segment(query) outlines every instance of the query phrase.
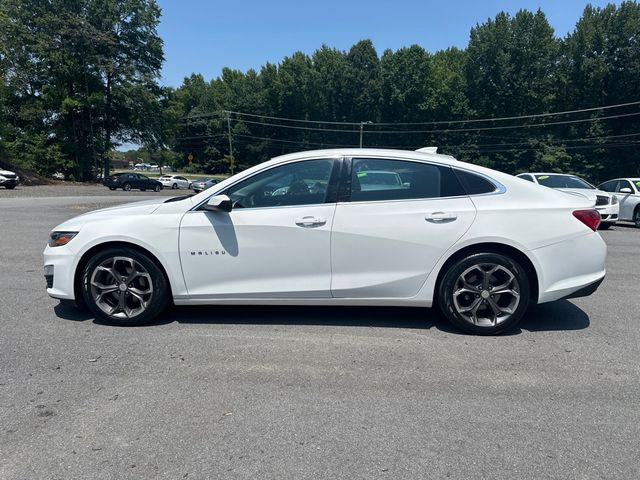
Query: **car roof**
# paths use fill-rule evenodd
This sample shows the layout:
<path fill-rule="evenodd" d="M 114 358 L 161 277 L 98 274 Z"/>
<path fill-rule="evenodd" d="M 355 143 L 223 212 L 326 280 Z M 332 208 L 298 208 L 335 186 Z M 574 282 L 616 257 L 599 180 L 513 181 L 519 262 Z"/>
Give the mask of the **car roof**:
<path fill-rule="evenodd" d="M 545 175 L 552 176 L 550 175 L 559 176 L 578 177 L 580 176 L 573 174 L 558 173 L 552 172 L 523 172 L 532 175 Z"/>

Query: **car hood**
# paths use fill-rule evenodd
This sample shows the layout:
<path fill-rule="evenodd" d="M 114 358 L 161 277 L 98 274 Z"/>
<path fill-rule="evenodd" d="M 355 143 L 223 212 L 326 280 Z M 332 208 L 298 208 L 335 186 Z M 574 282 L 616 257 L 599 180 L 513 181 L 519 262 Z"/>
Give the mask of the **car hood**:
<path fill-rule="evenodd" d="M 0 169 L 0 175 L 15 175 L 15 172 Z"/>
<path fill-rule="evenodd" d="M 124 204 L 97 210 L 83 214 L 66 221 L 55 228 L 56 231 L 77 231 L 84 225 L 90 222 L 104 220 L 104 218 L 137 215 L 148 215 L 153 213 L 158 207 L 164 203 L 167 199 L 163 198 Z"/>

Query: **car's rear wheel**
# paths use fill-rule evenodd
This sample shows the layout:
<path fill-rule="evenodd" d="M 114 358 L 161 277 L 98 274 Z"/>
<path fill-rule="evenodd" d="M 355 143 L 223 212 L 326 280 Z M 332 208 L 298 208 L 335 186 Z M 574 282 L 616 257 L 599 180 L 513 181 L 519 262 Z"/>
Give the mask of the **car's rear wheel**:
<path fill-rule="evenodd" d="M 110 324 L 126 326 L 142 325 L 148 323 L 160 314 L 169 302 L 169 290 L 166 278 L 156 263 L 146 255 L 134 249 L 124 247 L 106 249 L 93 257 L 84 268 L 82 276 L 82 289 L 84 301 L 96 318 Z"/>
<path fill-rule="evenodd" d="M 153 190 L 155 191 L 153 192 L 159 192 L 161 190 L 161 186 L 159 185 L 155 185 Z"/>
<path fill-rule="evenodd" d="M 527 274 L 518 262 L 507 256 L 495 253 L 476 253 L 458 260 L 451 265 L 445 273 L 438 290 L 438 302 L 442 311 L 449 321 L 460 329 L 468 333 L 483 335 L 499 334 L 515 327 L 525 313 L 530 301 L 530 286 Z"/>
<path fill-rule="evenodd" d="M 5 188 L 8 189 L 14 189 L 16 185 L 6 185 Z"/>
<path fill-rule="evenodd" d="M 178 187 L 179 186 L 175 183 L 172 184 L 172 189 L 177 189 Z"/>
<path fill-rule="evenodd" d="M 634 214 L 634 222 L 636 227 L 639 228 L 640 228 L 640 207 L 636 207 Z"/>
<path fill-rule="evenodd" d="M 109 190 L 114 191 L 116 190 L 116 187 L 109 187 L 108 186 Z"/>
<path fill-rule="evenodd" d="M 131 189 L 131 184 L 129 183 L 125 183 L 123 186 L 123 190 L 126 191 L 130 191 Z"/>

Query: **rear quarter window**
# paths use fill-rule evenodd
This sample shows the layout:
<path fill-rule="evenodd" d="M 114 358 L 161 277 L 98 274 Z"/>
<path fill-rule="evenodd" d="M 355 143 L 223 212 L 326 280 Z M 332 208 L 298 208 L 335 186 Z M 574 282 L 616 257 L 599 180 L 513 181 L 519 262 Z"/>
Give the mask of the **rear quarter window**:
<path fill-rule="evenodd" d="M 454 172 L 468 195 L 475 195 L 492 193 L 496 191 L 497 187 L 490 181 L 479 175 L 462 170 L 454 169 Z"/>

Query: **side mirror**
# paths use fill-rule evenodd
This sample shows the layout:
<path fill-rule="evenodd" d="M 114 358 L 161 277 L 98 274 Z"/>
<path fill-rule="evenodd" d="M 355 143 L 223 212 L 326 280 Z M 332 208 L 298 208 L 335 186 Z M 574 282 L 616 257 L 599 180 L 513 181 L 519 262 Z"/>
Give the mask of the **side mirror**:
<path fill-rule="evenodd" d="M 633 193 L 631 189 L 627 187 L 626 187 L 619 189 L 619 193 L 627 194 L 631 194 Z"/>
<path fill-rule="evenodd" d="M 232 202 L 230 198 L 226 195 L 218 195 L 211 197 L 208 201 L 203 207 L 205 210 L 215 212 L 230 212 L 232 209 Z"/>

